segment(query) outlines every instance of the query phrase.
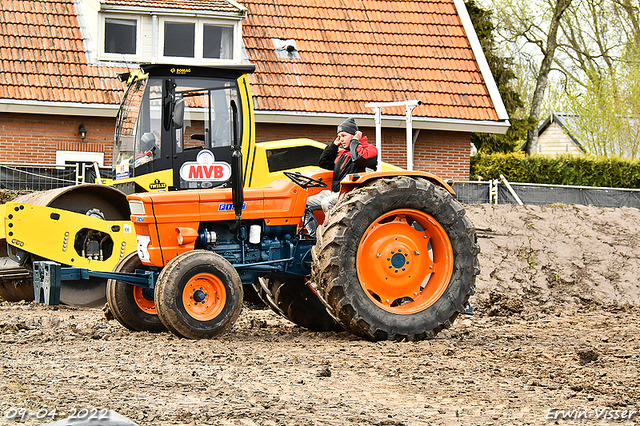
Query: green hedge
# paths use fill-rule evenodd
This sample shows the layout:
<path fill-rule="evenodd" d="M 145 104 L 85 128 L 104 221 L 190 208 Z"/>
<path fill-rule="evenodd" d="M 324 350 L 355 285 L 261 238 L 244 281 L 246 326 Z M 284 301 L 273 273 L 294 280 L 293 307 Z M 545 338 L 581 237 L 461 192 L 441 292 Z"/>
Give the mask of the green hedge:
<path fill-rule="evenodd" d="M 555 157 L 541 155 L 525 156 L 524 153 L 494 154 L 485 154 L 479 153 L 471 158 L 470 179 L 477 180 L 499 179 L 500 174 L 505 176 L 508 181 L 514 182 L 571 185 L 625 188 L 640 188 L 640 160 L 628 160 L 615 157 L 599 157 L 584 155 L 563 155 Z"/>

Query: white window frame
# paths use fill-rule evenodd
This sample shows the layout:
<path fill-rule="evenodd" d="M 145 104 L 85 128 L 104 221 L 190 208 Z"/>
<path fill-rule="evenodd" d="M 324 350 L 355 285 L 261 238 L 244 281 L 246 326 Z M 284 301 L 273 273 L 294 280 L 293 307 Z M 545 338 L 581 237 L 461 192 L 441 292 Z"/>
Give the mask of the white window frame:
<path fill-rule="evenodd" d="M 123 62 L 121 61 L 131 61 L 136 62 L 142 60 L 142 17 L 138 15 L 120 14 L 101 14 L 99 21 L 100 28 L 99 32 L 100 36 L 98 49 L 99 53 L 99 58 L 102 60 Z M 118 54 L 105 52 L 106 21 L 108 19 L 131 20 L 136 22 L 136 54 Z"/>
<path fill-rule="evenodd" d="M 162 17 L 160 19 L 157 45 L 159 50 L 158 57 L 165 61 L 176 61 L 176 58 L 183 58 L 190 61 L 198 59 L 198 39 L 202 37 L 202 33 L 199 30 L 197 20 L 187 18 L 175 17 Z M 165 24 L 167 23 L 193 24 L 195 28 L 194 31 L 194 57 L 167 56 L 164 55 L 165 35 Z M 202 49 L 200 49 L 200 58 L 202 55 Z"/>
<path fill-rule="evenodd" d="M 162 63 L 173 63 L 180 62 L 206 65 L 214 63 L 234 63 L 239 62 L 239 41 L 238 36 L 239 21 L 231 20 L 209 19 L 193 18 L 174 16 L 164 16 L 159 18 L 157 46 L 157 56 Z M 195 26 L 194 53 L 194 57 L 164 56 L 165 22 L 186 23 L 193 23 Z M 232 57 L 229 59 L 203 58 L 204 26 L 205 24 L 232 28 L 233 41 L 231 47 Z"/>
<path fill-rule="evenodd" d="M 66 161 L 75 162 L 90 163 L 97 162 L 100 167 L 104 167 L 104 153 L 100 152 L 71 151 L 60 151 L 56 151 L 56 165 L 62 166 L 66 165 Z"/>

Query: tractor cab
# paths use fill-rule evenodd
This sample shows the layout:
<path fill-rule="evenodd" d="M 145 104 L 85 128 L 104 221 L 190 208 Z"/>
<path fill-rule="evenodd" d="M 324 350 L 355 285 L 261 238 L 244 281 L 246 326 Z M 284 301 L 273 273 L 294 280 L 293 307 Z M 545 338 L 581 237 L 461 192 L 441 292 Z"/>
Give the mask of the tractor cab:
<path fill-rule="evenodd" d="M 129 83 L 118 114 L 114 142 L 114 185 L 126 193 L 167 190 L 212 188 L 228 184 L 230 178 L 231 146 L 241 145 L 245 170 L 252 170 L 248 163 L 253 157 L 253 113 L 247 75 L 254 70 L 254 65 L 238 65 L 231 67 L 184 67 L 168 65 L 142 65 L 140 71 L 122 74 L 120 79 Z"/>

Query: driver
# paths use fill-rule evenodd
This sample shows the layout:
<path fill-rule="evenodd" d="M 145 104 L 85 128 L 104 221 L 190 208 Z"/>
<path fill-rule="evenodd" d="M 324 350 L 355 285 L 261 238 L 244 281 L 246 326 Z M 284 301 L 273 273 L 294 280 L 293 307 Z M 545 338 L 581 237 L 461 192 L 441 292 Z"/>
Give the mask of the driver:
<path fill-rule="evenodd" d="M 310 211 L 322 209 L 326 213 L 335 205 L 338 199 L 340 187 L 340 182 L 346 175 L 376 169 L 378 151 L 375 146 L 368 143 L 367 139 L 358 128 L 354 118 L 349 117 L 338 126 L 336 139 L 325 148 L 319 159 L 319 166 L 325 169 L 333 170 L 333 174 L 331 190 L 325 190 L 307 199 L 307 206 Z"/>

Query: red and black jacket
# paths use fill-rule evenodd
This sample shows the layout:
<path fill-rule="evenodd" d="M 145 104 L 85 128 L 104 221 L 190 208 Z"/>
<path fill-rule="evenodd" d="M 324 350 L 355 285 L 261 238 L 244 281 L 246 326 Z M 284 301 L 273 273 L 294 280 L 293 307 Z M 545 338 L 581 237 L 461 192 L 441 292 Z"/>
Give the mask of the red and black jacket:
<path fill-rule="evenodd" d="M 346 175 L 354 173 L 364 172 L 366 168 L 376 169 L 377 165 L 377 150 L 375 146 L 368 143 L 366 137 L 362 137 L 360 140 L 352 139 L 348 150 L 340 147 L 332 143 L 325 148 L 319 159 L 319 166 L 325 169 L 333 170 L 333 174 L 332 191 L 338 192 L 340 188 L 340 182 Z"/>

